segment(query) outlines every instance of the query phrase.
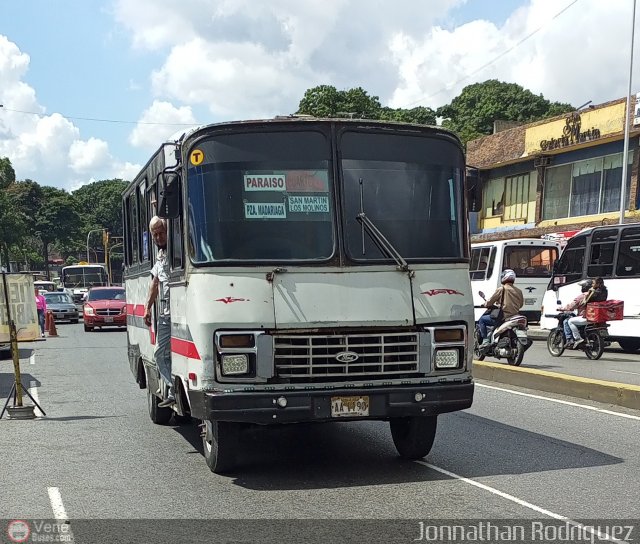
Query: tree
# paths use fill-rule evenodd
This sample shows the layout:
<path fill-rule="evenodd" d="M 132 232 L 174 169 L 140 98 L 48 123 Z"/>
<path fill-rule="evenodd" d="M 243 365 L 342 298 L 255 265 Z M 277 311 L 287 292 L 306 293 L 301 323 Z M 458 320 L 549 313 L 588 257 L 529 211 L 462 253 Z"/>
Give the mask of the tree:
<path fill-rule="evenodd" d="M 494 120 L 516 121 L 524 123 L 542 119 L 575 110 L 570 104 L 549 101 L 541 95 L 536 95 L 519 85 L 512 83 L 501 82 L 497 80 L 487 80 L 487 81 L 466 86 L 459 95 L 452 100 L 450 104 L 440 107 L 437 111 L 438 116 L 444 117 L 443 126 L 456 132 L 465 143 L 472 139 L 492 133 Z"/>
<path fill-rule="evenodd" d="M 23 235 L 25 226 L 23 220 L 23 216 L 12 200 L 9 193 L 10 188 L 15 184 L 15 172 L 9 159 L 5 157 L 0 159 L 0 258 L 7 267 L 10 259 L 10 251 L 11 246 L 18 242 Z"/>
<path fill-rule="evenodd" d="M 10 185 L 15 182 L 15 172 L 8 157 L 3 157 L 5 158 L 0 158 L 0 190 L 6 189 Z"/>
<path fill-rule="evenodd" d="M 122 236 L 122 206 L 121 201 L 122 193 L 129 183 L 120 179 L 111 179 L 94 182 L 83 186 L 72 193 L 73 199 L 77 203 L 83 222 L 83 229 L 87 232 L 96 229 L 108 229 L 112 236 Z"/>
<path fill-rule="evenodd" d="M 327 85 L 321 85 L 307 90 L 299 104 L 298 114 L 305 114 L 323 118 L 340 117 L 363 119 L 386 120 L 408 122 L 423 124 L 436 124 L 435 111 L 430 108 L 420 107 L 409 109 L 382 107 L 378 96 L 369 96 L 367 91 L 359 87 L 354 88 L 344 91 L 338 91 L 335 87 Z"/>

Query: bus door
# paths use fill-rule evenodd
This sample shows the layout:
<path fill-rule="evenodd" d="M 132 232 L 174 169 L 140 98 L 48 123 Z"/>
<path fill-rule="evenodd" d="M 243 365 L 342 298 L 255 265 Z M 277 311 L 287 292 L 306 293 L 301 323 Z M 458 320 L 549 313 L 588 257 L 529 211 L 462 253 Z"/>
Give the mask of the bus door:
<path fill-rule="evenodd" d="M 499 249 L 495 244 L 473 247 L 471 252 L 470 275 L 474 306 L 481 306 L 485 302 L 479 294 L 481 290 L 487 299 L 491 296 L 499 284 L 499 274 L 495 272 L 496 255 Z M 485 309 L 475 308 L 474 313 L 476 322 L 485 311 Z"/>

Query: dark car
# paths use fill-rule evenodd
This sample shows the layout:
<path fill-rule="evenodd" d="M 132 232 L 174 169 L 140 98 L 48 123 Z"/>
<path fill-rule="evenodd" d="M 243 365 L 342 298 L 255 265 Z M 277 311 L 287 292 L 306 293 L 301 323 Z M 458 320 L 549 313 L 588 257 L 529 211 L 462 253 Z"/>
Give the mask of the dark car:
<path fill-rule="evenodd" d="M 126 327 L 127 321 L 125 293 L 125 289 L 121 287 L 93 287 L 88 292 L 83 306 L 84 318 L 84 331 L 91 331 L 96 327 Z"/>
<path fill-rule="evenodd" d="M 55 321 L 67 320 L 73 323 L 79 323 L 79 312 L 72 299 L 69 295 L 63 292 L 48 292 L 43 295 L 46 299 L 47 309 L 51 311 L 54 317 Z"/>

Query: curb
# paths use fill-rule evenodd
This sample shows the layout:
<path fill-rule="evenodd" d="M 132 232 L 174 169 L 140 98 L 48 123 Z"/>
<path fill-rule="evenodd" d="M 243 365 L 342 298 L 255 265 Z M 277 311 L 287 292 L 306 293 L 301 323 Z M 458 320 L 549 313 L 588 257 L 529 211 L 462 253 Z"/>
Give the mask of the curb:
<path fill-rule="evenodd" d="M 640 410 L 640 386 L 580 377 L 534 369 L 509 366 L 504 364 L 487 362 L 474 360 L 472 371 L 473 378 L 574 397 Z"/>

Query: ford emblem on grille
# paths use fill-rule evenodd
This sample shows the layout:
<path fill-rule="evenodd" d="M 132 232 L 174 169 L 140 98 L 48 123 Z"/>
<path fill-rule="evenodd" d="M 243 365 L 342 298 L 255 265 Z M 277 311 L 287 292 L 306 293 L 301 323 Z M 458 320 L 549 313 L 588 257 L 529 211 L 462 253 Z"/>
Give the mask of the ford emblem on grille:
<path fill-rule="evenodd" d="M 343 351 L 336 354 L 335 359 L 342 363 L 350 363 L 355 361 L 359 359 L 359 355 L 357 353 L 350 351 Z"/>

